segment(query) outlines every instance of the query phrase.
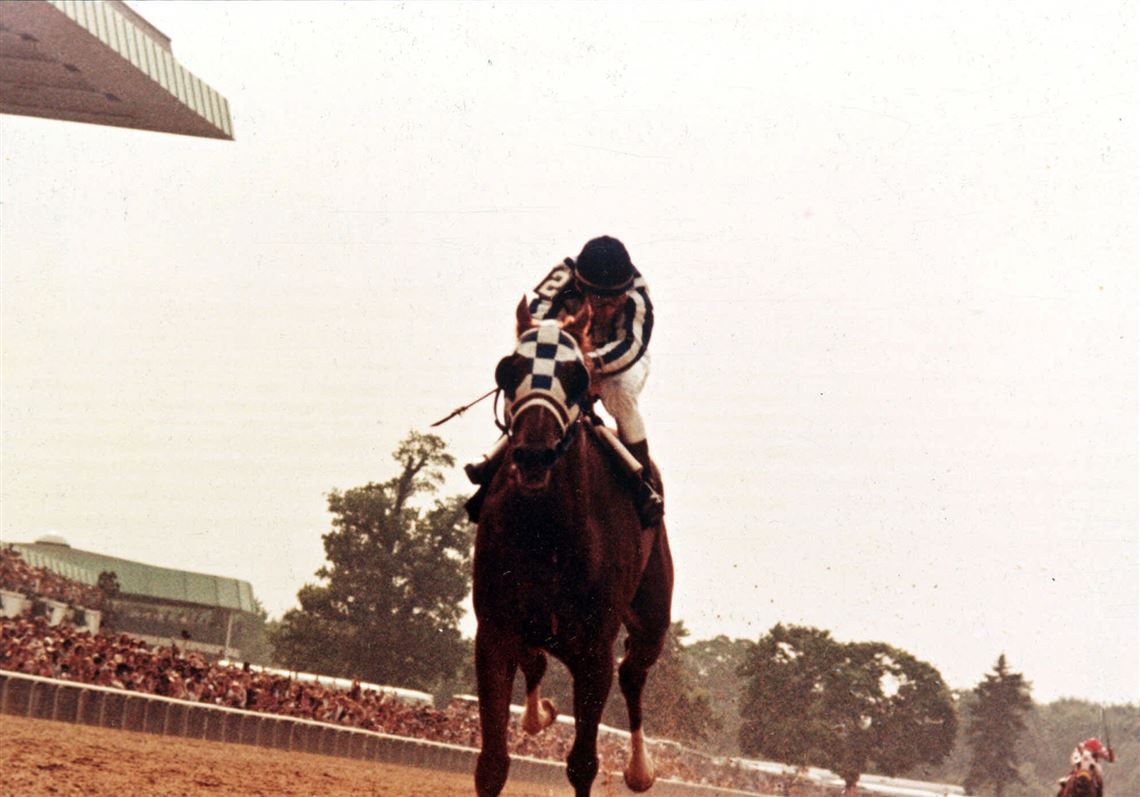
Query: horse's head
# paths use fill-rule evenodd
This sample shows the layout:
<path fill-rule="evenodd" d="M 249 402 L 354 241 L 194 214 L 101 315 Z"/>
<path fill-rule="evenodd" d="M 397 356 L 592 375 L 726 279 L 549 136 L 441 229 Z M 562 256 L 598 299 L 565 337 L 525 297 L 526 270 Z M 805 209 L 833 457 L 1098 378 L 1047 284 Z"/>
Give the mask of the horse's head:
<path fill-rule="evenodd" d="M 523 492 L 537 493 L 546 489 L 550 482 L 551 468 L 573 439 L 573 425 L 579 418 L 582 404 L 588 395 L 590 378 L 582 346 L 590 323 L 590 311 L 585 309 L 577 315 L 561 322 L 553 320 L 534 321 L 524 298 L 517 310 L 518 343 L 513 354 L 501 360 L 496 369 L 496 382 L 506 396 L 506 416 L 508 425 L 510 477 Z"/>
<path fill-rule="evenodd" d="M 1066 780 L 1061 792 L 1062 797 L 1099 797 L 1100 791 L 1098 787 L 1098 775 L 1094 769 L 1075 766 Z"/>

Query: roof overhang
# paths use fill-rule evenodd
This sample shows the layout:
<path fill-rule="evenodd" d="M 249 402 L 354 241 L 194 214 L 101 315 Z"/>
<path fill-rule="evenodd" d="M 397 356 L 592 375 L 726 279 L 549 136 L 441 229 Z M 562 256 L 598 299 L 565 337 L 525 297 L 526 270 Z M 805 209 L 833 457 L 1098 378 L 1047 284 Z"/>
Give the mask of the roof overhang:
<path fill-rule="evenodd" d="M 38 542 L 32 543 L 8 542 L 32 567 L 44 567 L 74 581 L 95 585 L 101 572 L 110 572 L 116 575 L 122 596 L 182 604 L 257 613 L 257 605 L 250 584 L 244 580 L 156 566 L 73 548 L 66 544 Z"/>
<path fill-rule="evenodd" d="M 234 133 L 227 100 L 174 60 L 169 39 L 120 0 L 33 0 L 0 3 L 0 112 L 231 140 Z"/>

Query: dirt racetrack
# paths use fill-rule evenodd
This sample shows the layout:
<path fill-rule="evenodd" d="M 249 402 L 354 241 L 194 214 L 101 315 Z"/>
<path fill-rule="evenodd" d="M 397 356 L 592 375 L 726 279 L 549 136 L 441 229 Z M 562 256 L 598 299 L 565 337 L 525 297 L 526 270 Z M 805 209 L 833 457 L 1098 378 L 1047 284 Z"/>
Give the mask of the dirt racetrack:
<path fill-rule="evenodd" d="M 191 797 L 195 795 L 258 797 L 435 797 L 474 794 L 473 776 L 246 746 L 106 729 L 97 727 L 0 715 L 0 796 L 11 797 Z M 503 797 L 549 797 L 573 793 L 568 784 L 558 788 L 508 781 Z M 599 774 L 593 794 L 604 797 L 627 791 L 610 787 Z"/>

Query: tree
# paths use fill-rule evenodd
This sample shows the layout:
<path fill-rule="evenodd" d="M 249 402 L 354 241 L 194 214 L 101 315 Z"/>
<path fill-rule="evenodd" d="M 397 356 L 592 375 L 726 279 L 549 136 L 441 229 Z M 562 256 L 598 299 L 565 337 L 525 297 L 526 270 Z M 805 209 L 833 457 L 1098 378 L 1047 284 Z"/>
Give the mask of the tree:
<path fill-rule="evenodd" d="M 243 612 L 235 615 L 233 630 L 233 646 L 240 650 L 243 661 L 259 665 L 272 665 L 272 650 L 268 635 L 268 613 L 260 601 L 253 598 L 254 610 L 251 614 Z"/>
<path fill-rule="evenodd" d="M 1065 774 L 1070 765 L 1069 756 L 1076 742 L 1091 736 L 1110 737 L 1118 763 L 1106 766 L 1106 793 L 1110 795 L 1140 795 L 1140 767 L 1127 765 L 1140 759 L 1140 704 L 1101 705 L 1066 697 L 1048 704 L 1037 704 L 1025 715 L 1026 729 L 1020 736 L 1018 772 L 1022 782 L 1009 781 L 1005 785 L 1004 797 L 1039 797 L 1056 794 L 1058 778 Z M 973 689 L 959 695 L 960 732 L 952 755 L 938 766 L 921 766 L 907 773 L 906 777 L 947 783 L 966 783 L 971 759 L 968 732 L 978 700 Z"/>
<path fill-rule="evenodd" d="M 723 634 L 711 639 L 697 641 L 685 647 L 683 653 L 687 669 L 693 678 L 707 690 L 715 720 L 720 729 L 709 741 L 710 748 L 720 755 L 735 755 L 739 753 L 739 734 L 741 722 L 741 703 L 744 690 L 744 681 L 739 674 L 740 668 L 754 646 L 754 642 L 744 639 L 731 639 Z"/>
<path fill-rule="evenodd" d="M 701 681 L 687 665 L 682 641 L 689 633 L 680 620 L 671 624 L 659 659 L 650 671 L 643 696 L 644 711 L 654 736 L 664 737 L 692 745 L 705 744 L 721 727 L 712 710 L 709 693 L 698 685 Z"/>
<path fill-rule="evenodd" d="M 470 589 L 471 531 L 459 496 L 437 501 L 426 509 L 413 499 L 434 495 L 442 482 L 441 468 L 455 464 L 439 437 L 411 432 L 392 455 L 402 468 L 397 476 L 382 483 L 371 483 L 342 492 L 334 489 L 328 496 L 328 509 L 333 516 L 332 529 L 322 537 L 327 561 L 316 573 L 322 583 L 304 585 L 298 593 L 300 607 L 287 611 L 272 636 L 276 661 L 293 668 L 399 686 L 428 689 L 456 675 L 466 651 L 457 626 L 463 612 L 460 603 Z"/>
<path fill-rule="evenodd" d="M 845 793 L 853 796 L 860 774 L 873 768 L 890 776 L 923 762 L 939 762 L 951 751 L 958 725 L 951 694 L 936 669 L 905 652 L 882 643 L 839 643 L 827 632 L 811 627 L 776 625 L 757 643 L 739 671 L 746 680 L 740 737 L 742 751 L 796 765 L 813 765 L 831 769 L 845 781 Z"/>
<path fill-rule="evenodd" d="M 986 785 L 992 786 L 995 797 L 1002 797 L 1007 784 L 1022 782 L 1018 767 L 1016 742 L 1026 727 L 1025 715 L 1034 707 L 1030 695 L 1030 687 L 1021 674 L 1009 671 L 1004 653 L 999 656 L 994 668 L 974 689 L 975 702 L 967 728 L 967 736 L 972 755 L 965 784 L 968 791 L 973 792 Z"/>

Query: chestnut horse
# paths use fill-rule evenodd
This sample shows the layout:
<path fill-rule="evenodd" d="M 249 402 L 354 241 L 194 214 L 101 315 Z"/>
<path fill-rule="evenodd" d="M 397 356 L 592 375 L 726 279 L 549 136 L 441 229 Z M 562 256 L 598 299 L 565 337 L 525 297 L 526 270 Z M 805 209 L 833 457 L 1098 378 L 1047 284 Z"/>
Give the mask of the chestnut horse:
<path fill-rule="evenodd" d="M 1062 782 L 1057 797 L 1103 797 L 1103 782 L 1098 772 L 1090 769 L 1074 768 Z"/>
<path fill-rule="evenodd" d="M 480 516 L 475 545 L 473 599 L 478 625 L 475 644 L 482 745 L 474 776 L 478 797 L 499 795 L 508 775 L 507 729 L 512 685 L 517 668 L 523 671 L 527 695 L 521 728 L 535 734 L 552 723 L 557 710 L 538 693 L 549 653 L 565 663 L 573 679 L 575 738 L 567 759 L 567 775 L 578 797 L 587 797 L 598 769 L 597 729 L 614 677 L 613 647 L 622 624 L 628 632 L 618 678 L 628 708 L 631 750 L 624 778 L 631 789 L 644 792 L 656 779 L 642 732 L 641 698 L 648 671 L 660 654 L 670 621 L 673 572 L 665 527 L 642 530 L 630 490 L 582 409 L 588 399 L 590 378 L 581 347 L 589 325 L 588 310 L 562 323 L 552 320 L 533 322 L 524 299 L 517 311 L 518 346 L 496 369 L 496 381 L 506 396 L 508 446 L 503 464 L 493 476 Z"/>

